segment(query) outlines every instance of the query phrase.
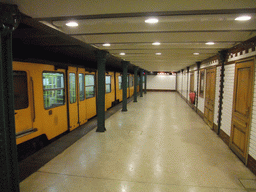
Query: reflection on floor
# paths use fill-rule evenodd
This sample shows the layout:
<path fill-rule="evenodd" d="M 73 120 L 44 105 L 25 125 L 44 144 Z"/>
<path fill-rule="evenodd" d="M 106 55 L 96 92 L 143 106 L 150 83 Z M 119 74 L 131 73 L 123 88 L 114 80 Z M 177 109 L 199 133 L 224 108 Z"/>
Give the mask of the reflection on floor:
<path fill-rule="evenodd" d="M 224 143 L 180 97 L 177 93 L 168 93 L 150 92 L 139 98 L 137 103 L 129 103 L 127 112 L 118 112 L 106 120 L 106 125 L 107 131 L 104 133 L 97 133 L 94 129 L 44 166 L 42 168 L 20 183 L 21 192 L 32 191 L 38 191 L 43 192 L 52 191 L 111 192 L 164 192 L 168 191 L 175 192 L 239 192 L 252 191 L 255 186 L 255 177 L 231 151 Z"/>

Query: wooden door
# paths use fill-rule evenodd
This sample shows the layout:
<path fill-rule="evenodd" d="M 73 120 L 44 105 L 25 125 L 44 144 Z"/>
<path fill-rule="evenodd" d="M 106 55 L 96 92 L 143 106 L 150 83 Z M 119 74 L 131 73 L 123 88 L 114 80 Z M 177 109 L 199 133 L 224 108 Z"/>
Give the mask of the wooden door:
<path fill-rule="evenodd" d="M 207 124 L 212 128 L 213 128 L 214 109 L 215 95 L 215 90 L 216 72 L 216 68 L 206 69 L 206 84 L 205 101 L 204 118 Z"/>
<path fill-rule="evenodd" d="M 234 95 L 233 98 L 233 109 L 231 127 L 230 147 L 245 164 L 247 160 L 247 151 L 249 132 L 251 112 L 252 100 L 253 79 L 254 69 L 254 61 L 254 60 L 237 63 L 235 69 Z"/>

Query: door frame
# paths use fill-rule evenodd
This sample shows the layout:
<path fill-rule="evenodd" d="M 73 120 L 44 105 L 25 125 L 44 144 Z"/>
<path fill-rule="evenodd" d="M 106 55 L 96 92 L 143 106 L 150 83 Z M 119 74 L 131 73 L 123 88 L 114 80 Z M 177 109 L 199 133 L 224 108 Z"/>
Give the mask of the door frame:
<path fill-rule="evenodd" d="M 216 85 L 216 75 L 217 75 L 216 71 L 217 67 L 215 66 L 211 67 L 205 68 L 204 74 L 205 78 L 204 96 L 204 120 L 211 129 L 214 129 L 214 119 L 215 105 L 215 101 Z M 215 82 L 214 87 L 214 95 L 213 102 L 214 100 L 213 109 L 213 121 L 212 124 L 213 122 L 212 126 L 208 120 L 207 118 L 206 120 L 205 114 L 206 102 L 207 86 L 207 70 L 212 70 L 210 69 L 214 69 L 215 76 L 214 79 Z"/>
<path fill-rule="evenodd" d="M 232 113 L 231 126 L 230 135 L 229 146 L 232 151 L 239 157 L 246 166 L 247 164 L 249 151 L 249 147 L 251 128 L 252 115 L 253 101 L 254 93 L 255 69 L 256 61 L 255 57 L 249 57 L 251 58 L 242 59 L 235 62 L 235 67 L 234 86 L 233 96 Z M 248 129 L 248 133 L 246 139 L 245 148 L 245 157 L 242 156 L 237 152 L 235 150 L 232 146 L 233 128 L 232 129 L 234 110 L 234 104 L 235 100 L 234 100 L 236 88 L 236 68 L 237 64 L 246 62 L 250 62 L 251 60 L 253 64 L 252 66 L 253 70 L 252 76 L 251 91 L 250 97 L 249 99 L 251 104 L 248 113 L 249 111 Z"/>

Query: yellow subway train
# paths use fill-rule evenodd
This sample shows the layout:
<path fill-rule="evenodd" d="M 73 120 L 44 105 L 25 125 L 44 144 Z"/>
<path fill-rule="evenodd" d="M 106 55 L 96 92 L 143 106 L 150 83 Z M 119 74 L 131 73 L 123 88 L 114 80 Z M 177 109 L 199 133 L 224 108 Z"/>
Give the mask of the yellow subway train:
<path fill-rule="evenodd" d="M 59 68 L 54 65 L 13 61 L 14 92 L 16 141 L 18 145 L 36 138 L 44 136 L 48 140 L 55 138 L 65 132 L 73 130 L 83 124 L 96 115 L 96 91 L 97 93 L 96 75 L 97 75 L 95 71 L 88 71 L 84 68 L 80 67 L 69 66 L 65 68 Z M 114 104 L 122 101 L 122 74 L 117 72 L 106 72 L 105 81 L 106 85 L 105 106 L 105 110 L 109 109 Z M 127 80 L 127 97 L 131 97 L 134 93 L 134 75 L 129 73 Z"/>

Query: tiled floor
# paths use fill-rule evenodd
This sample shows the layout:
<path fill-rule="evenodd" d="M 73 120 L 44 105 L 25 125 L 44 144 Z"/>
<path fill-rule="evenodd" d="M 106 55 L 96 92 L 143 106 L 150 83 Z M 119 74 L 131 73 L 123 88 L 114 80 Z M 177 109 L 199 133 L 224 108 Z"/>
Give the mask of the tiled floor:
<path fill-rule="evenodd" d="M 163 192 L 167 191 L 174 192 L 245 192 L 255 186 L 254 181 L 256 178 L 230 150 L 224 143 L 180 97 L 177 93 L 152 93 L 148 92 L 143 98 L 138 98 L 138 103 L 128 103 L 128 112 L 118 112 L 105 121 L 107 130 L 105 133 L 98 133 L 93 130 L 86 135 L 35 173 L 20 183 L 21 192 L 32 191 L 41 191 L 45 192 L 50 191 L 64 191 L 71 192 L 75 191 L 88 192 Z M 248 184 L 248 180 L 253 182 Z M 250 187 L 246 189 L 246 184 Z"/>

